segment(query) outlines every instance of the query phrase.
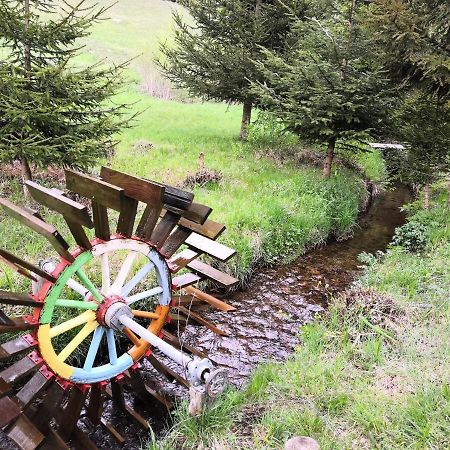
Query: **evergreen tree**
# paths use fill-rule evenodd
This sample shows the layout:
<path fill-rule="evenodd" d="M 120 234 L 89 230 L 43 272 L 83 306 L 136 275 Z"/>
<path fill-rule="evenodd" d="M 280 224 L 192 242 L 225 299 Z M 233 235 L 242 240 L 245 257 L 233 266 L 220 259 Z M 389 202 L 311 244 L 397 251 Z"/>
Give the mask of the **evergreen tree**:
<path fill-rule="evenodd" d="M 421 88 L 432 94 L 450 101 L 450 2 L 439 0 L 376 0 L 373 15 L 375 26 L 374 30 L 381 38 L 386 49 L 385 54 L 385 61 L 394 77 L 413 88 Z"/>
<path fill-rule="evenodd" d="M 174 47 L 163 44 L 161 48 L 164 59 L 157 61 L 165 75 L 179 87 L 187 89 L 194 96 L 221 101 L 243 103 L 243 109 L 241 131 L 241 138 L 245 139 L 255 99 L 249 88 L 250 82 L 258 79 L 259 72 L 255 68 L 255 62 L 261 59 L 261 47 L 267 48 L 277 53 L 284 49 L 286 37 L 295 18 L 304 16 L 309 6 L 309 0 L 208 0 L 180 0 L 179 3 L 185 7 L 194 21 L 193 25 L 183 19 L 181 14 L 175 12 L 174 17 L 176 26 L 175 43 Z"/>
<path fill-rule="evenodd" d="M 43 167 L 51 165 L 85 168 L 92 164 L 100 157 L 105 155 L 112 142 L 110 137 L 128 123 L 123 117 L 125 105 L 112 103 L 111 98 L 121 85 L 120 73 L 123 66 L 104 68 L 101 64 L 78 68 L 71 61 L 78 53 L 77 40 L 87 35 L 90 27 L 106 9 L 94 11 L 93 7 L 84 7 L 84 1 L 73 7 L 64 2 L 64 8 L 60 8 L 61 2 L 50 0 L 0 0 L 0 41 L 2 45 L 0 68 L 0 162 L 9 163 L 17 160 L 21 162 L 24 179 L 32 179 L 30 163 Z"/>
<path fill-rule="evenodd" d="M 297 134 L 306 141 L 328 145 L 323 168 L 324 177 L 330 177 L 336 146 L 354 151 L 359 150 L 368 139 L 370 134 L 382 128 L 390 102 L 388 84 L 386 76 L 377 60 L 378 56 L 377 46 L 371 36 L 361 25 L 359 19 L 366 8 L 363 3 L 356 0 L 332 1 L 331 6 L 321 18 L 313 17 L 307 20 L 297 21 L 289 37 L 290 48 L 281 56 L 269 51 L 265 51 L 265 62 L 258 64 L 265 82 L 253 83 L 253 90 L 258 96 L 262 106 L 281 118 L 287 128 Z"/>

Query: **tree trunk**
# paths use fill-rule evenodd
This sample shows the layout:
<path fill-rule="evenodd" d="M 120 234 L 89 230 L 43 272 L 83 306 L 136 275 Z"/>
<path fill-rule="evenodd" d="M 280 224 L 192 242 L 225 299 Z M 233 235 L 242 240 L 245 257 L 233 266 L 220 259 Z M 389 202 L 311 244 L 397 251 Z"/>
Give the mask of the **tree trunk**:
<path fill-rule="evenodd" d="M 430 206 L 430 201 L 431 191 L 430 184 L 426 184 L 423 188 L 424 199 L 423 200 L 423 205 L 424 209 L 429 210 Z"/>
<path fill-rule="evenodd" d="M 240 135 L 240 139 L 242 140 L 246 140 L 248 135 L 248 128 L 250 124 L 252 109 L 252 101 L 250 100 L 245 100 L 243 104 L 243 110 L 241 126 Z"/>
<path fill-rule="evenodd" d="M 25 181 L 32 181 L 32 174 L 30 166 L 28 161 L 26 157 L 22 157 L 20 161 L 21 162 L 21 166 L 23 185 L 23 190 L 25 198 L 29 200 L 31 197 L 27 188 L 25 184 Z"/>
<path fill-rule="evenodd" d="M 327 153 L 324 161 L 323 168 L 323 175 L 325 178 L 329 178 L 331 174 L 331 169 L 334 157 L 335 146 L 336 142 L 336 138 L 334 137 L 329 140 L 328 145 Z"/>

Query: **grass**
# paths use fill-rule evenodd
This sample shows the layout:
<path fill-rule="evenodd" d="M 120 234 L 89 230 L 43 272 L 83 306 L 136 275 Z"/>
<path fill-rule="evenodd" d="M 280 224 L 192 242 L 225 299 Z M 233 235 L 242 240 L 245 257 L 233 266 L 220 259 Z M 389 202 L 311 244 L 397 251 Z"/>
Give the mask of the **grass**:
<path fill-rule="evenodd" d="M 280 449 L 288 438 L 297 435 L 308 435 L 317 440 L 322 449 L 450 449 L 450 306 L 448 296 L 450 288 L 450 218 L 446 195 L 436 188 L 434 207 L 429 211 L 422 210 L 418 201 L 409 206 L 409 220 L 424 225 L 427 244 L 422 253 L 411 253 L 399 246 L 390 248 L 383 256 L 365 257 L 366 269 L 360 280 L 344 295 L 336 299 L 321 320 L 301 328 L 299 346 L 295 354 L 284 364 L 271 363 L 260 367 L 243 391 L 230 391 L 198 420 L 189 418 L 181 407 L 178 412 L 178 420 L 170 433 L 153 448 L 166 449 L 184 448 L 233 449 Z"/>

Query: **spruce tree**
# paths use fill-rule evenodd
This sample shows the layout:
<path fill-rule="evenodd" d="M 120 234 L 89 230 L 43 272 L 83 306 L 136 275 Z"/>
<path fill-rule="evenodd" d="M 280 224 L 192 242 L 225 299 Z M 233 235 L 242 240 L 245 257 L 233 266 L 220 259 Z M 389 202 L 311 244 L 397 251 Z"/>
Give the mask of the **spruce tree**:
<path fill-rule="evenodd" d="M 112 136 L 128 123 L 124 117 L 126 105 L 113 103 L 111 99 L 121 85 L 120 74 L 123 66 L 106 67 L 102 64 L 77 68 L 73 60 L 80 50 L 78 40 L 89 34 L 89 29 L 105 10 L 85 6 L 83 0 L 75 6 L 51 0 L 0 0 L 0 41 L 2 45 L 0 67 L 0 162 L 7 163 L 20 160 L 24 179 L 31 179 L 31 163 L 44 168 L 51 165 L 84 169 L 91 165 L 100 157 L 104 156 L 109 146 L 113 144 Z"/>
<path fill-rule="evenodd" d="M 202 0 L 180 0 L 179 3 L 186 8 L 193 20 L 193 25 L 178 13 L 174 14 L 176 29 L 174 46 L 163 44 L 161 47 L 163 58 L 157 61 L 164 73 L 176 85 L 189 91 L 191 95 L 210 100 L 243 103 L 243 110 L 240 137 L 245 140 L 256 96 L 249 89 L 250 81 L 257 81 L 260 74 L 255 68 L 255 62 L 261 59 L 261 49 L 266 48 L 276 52 L 284 51 L 286 37 L 295 18 L 304 16 L 309 7 L 309 0 L 211 0 L 206 2 Z"/>
<path fill-rule="evenodd" d="M 288 39 L 290 47 L 282 56 L 270 51 L 265 51 L 265 60 L 259 65 L 264 81 L 253 83 L 253 91 L 259 98 L 261 105 L 283 121 L 287 129 L 297 134 L 306 141 L 323 145 L 327 147 L 323 168 L 323 173 L 328 179 L 337 146 L 353 151 L 359 151 L 370 136 L 383 128 L 391 99 L 386 75 L 378 61 L 378 48 L 371 36 L 361 25 L 360 18 L 366 7 L 363 2 L 355 0 L 332 1 L 328 9 L 323 11 L 322 17 L 312 17 L 306 20 L 297 21 Z"/>
<path fill-rule="evenodd" d="M 402 82 L 404 86 L 423 90 L 440 98 L 450 100 L 450 2 L 439 0 L 376 0 L 372 16 L 375 26 L 373 31 L 380 36 L 385 47 L 385 62 L 393 77 Z"/>

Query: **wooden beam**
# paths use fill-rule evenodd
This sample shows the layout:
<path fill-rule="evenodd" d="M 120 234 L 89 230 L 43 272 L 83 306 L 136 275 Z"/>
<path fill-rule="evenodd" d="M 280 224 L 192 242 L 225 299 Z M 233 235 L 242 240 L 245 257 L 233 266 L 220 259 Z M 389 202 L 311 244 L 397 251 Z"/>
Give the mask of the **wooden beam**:
<path fill-rule="evenodd" d="M 88 211 L 87 207 L 64 196 L 59 194 L 36 183 L 31 181 L 26 181 L 27 188 L 33 198 L 38 202 L 52 210 L 62 214 L 68 221 L 80 224 L 88 228 L 93 228 L 93 223 Z"/>
<path fill-rule="evenodd" d="M 191 248 L 196 251 L 202 252 L 207 254 L 221 261 L 226 261 L 236 254 L 236 251 L 233 249 L 224 245 L 200 235 L 196 233 L 192 233 L 188 238 L 185 243 Z"/>
<path fill-rule="evenodd" d="M 187 267 L 191 269 L 195 273 L 207 278 L 222 285 L 223 286 L 228 288 L 234 286 L 239 283 L 239 280 L 201 261 L 197 260 L 193 260 L 187 264 Z"/>
<path fill-rule="evenodd" d="M 0 204 L 6 213 L 20 222 L 46 238 L 52 245 L 62 258 L 71 263 L 75 260 L 68 250 L 69 246 L 56 229 L 56 228 L 35 217 L 24 209 L 14 204 L 8 200 L 0 197 Z"/>

